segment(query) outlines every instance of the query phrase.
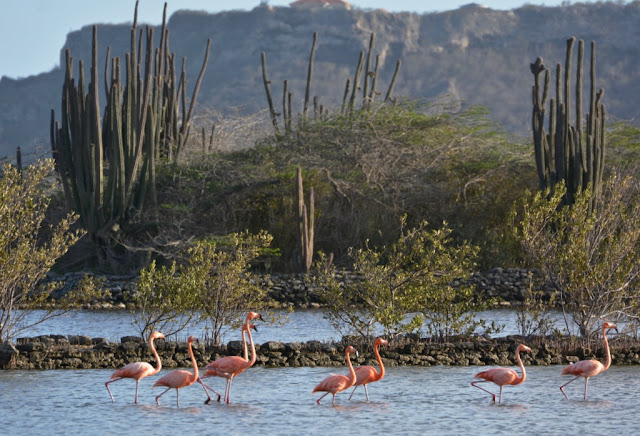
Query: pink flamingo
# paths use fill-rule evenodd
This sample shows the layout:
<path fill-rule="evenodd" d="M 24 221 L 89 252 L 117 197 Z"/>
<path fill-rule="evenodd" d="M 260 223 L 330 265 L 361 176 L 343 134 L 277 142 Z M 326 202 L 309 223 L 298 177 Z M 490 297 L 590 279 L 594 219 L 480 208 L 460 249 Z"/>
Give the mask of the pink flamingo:
<path fill-rule="evenodd" d="M 156 402 L 159 406 L 159 398 L 171 389 L 176 389 L 177 399 L 177 407 L 179 407 L 179 389 L 189 386 L 197 381 L 199 372 L 198 367 L 192 348 L 192 342 L 198 342 L 197 338 L 193 336 L 189 336 L 188 341 L 188 350 L 194 370 L 193 374 L 186 370 L 175 370 L 157 380 L 154 384 L 153 389 L 157 386 L 164 386 L 168 388 L 156 397 Z"/>
<path fill-rule="evenodd" d="M 130 378 L 136 380 L 135 404 L 138 404 L 138 393 L 139 383 L 142 378 L 156 374 L 160 371 L 162 367 L 160 358 L 154 346 L 154 340 L 160 338 L 164 338 L 163 334 L 155 330 L 150 336 L 149 344 L 156 361 L 156 366 L 155 368 L 146 362 L 136 362 L 130 363 L 113 373 L 109 381 L 108 380 L 105 384 L 113 403 L 114 399 L 109 387 L 109 384 L 124 378 Z"/>
<path fill-rule="evenodd" d="M 352 346 L 348 346 L 346 349 L 346 359 L 349 370 L 349 376 L 333 374 L 327 377 L 322 381 L 313 389 L 312 394 L 316 392 L 326 392 L 317 400 L 317 404 L 320 404 L 321 399 L 331 392 L 333 396 L 332 404 L 335 404 L 335 398 L 336 394 L 349 388 L 356 383 L 356 374 L 350 359 L 350 354 L 353 353 L 358 356 L 356 349 Z"/>
<path fill-rule="evenodd" d="M 354 388 L 349 398 L 350 401 L 358 386 L 363 385 L 365 392 L 367 401 L 369 401 L 369 397 L 367 387 L 367 383 L 375 382 L 383 379 L 385 375 L 385 369 L 379 353 L 379 346 L 382 345 L 388 346 L 388 341 L 381 338 L 377 338 L 374 344 L 374 353 L 380 368 L 380 372 L 378 372 L 371 366 L 361 366 L 355 369 L 356 377 Z"/>
<path fill-rule="evenodd" d="M 607 338 L 607 334 L 610 329 L 614 329 L 617 333 L 617 326 L 608 322 L 605 322 L 602 327 L 603 334 L 606 353 L 606 362 L 604 365 L 600 362 L 596 360 L 583 360 L 567 366 L 562 370 L 562 375 L 574 375 L 575 377 L 560 387 L 560 389 L 566 398 L 568 398 L 563 388 L 575 380 L 579 377 L 585 377 L 584 401 L 587 399 L 588 382 L 589 378 L 607 370 L 611 364 L 611 357 L 610 350 Z"/>
<path fill-rule="evenodd" d="M 481 378 L 484 380 L 471 382 L 471 385 L 480 389 L 492 395 L 494 404 L 496 400 L 496 395 L 489 391 L 476 384 L 490 381 L 496 384 L 500 387 L 499 396 L 499 405 L 501 401 L 503 386 L 508 385 L 517 385 L 523 383 L 526 378 L 526 372 L 520 356 L 521 351 L 531 352 L 531 349 L 523 344 L 520 344 L 516 350 L 516 356 L 522 375 L 519 377 L 513 369 L 500 367 L 483 371 L 475 375 L 474 378 Z"/>
<path fill-rule="evenodd" d="M 224 400 L 227 404 L 230 404 L 230 391 L 233 378 L 237 376 L 253 365 L 256 360 L 255 346 L 253 340 L 250 329 L 258 330 L 249 322 L 254 319 L 262 319 L 261 314 L 254 312 L 249 312 L 243 325 L 242 330 L 243 341 L 245 345 L 245 349 L 244 358 L 237 356 L 226 356 L 209 363 L 205 368 L 205 372 L 201 378 L 205 378 L 214 376 L 226 378 L 227 381 L 225 389 Z M 248 333 L 252 356 L 250 361 L 248 358 L 248 353 L 246 347 L 245 331 Z M 200 380 L 203 387 L 210 389 L 214 392 L 211 388 Z M 210 397 L 204 403 L 206 404 L 211 401 Z"/>

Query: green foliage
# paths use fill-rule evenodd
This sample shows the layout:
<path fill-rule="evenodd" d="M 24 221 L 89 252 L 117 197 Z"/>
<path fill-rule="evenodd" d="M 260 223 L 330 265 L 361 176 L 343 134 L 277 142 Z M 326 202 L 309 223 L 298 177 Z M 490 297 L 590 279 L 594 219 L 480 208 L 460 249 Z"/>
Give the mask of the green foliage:
<path fill-rule="evenodd" d="M 9 165 L 5 165 L 0 183 L 0 342 L 8 341 L 21 331 L 59 315 L 79 304 L 86 298 L 93 297 L 87 292 L 69 293 L 60 300 L 58 308 L 46 308 L 33 317 L 28 317 L 36 309 L 42 308 L 50 298 L 57 284 L 39 285 L 56 261 L 74 244 L 84 235 L 84 231 L 71 229 L 78 217 L 71 213 L 54 225 L 40 238 L 44 218 L 50 200 L 46 193 L 52 189 L 46 182 L 53 169 L 53 160 L 45 160 L 27 168 L 21 172 Z"/>
<path fill-rule="evenodd" d="M 388 337 L 419 330 L 423 323 L 423 315 L 428 321 L 428 329 L 443 336 L 474 330 L 476 325 L 473 313 L 484 308 L 477 303 L 468 289 L 463 286 L 452 286 L 455 281 L 469 276 L 478 248 L 468 244 L 453 245 L 450 238 L 451 230 L 445 225 L 440 229 L 430 230 L 426 222 L 407 231 L 404 227 L 406 222 L 404 217 L 401 222 L 401 235 L 391 247 L 354 249 L 349 252 L 357 279 L 345 281 L 324 254 L 316 264 L 317 272 L 316 279 L 323 290 L 323 298 L 327 305 L 325 316 L 337 330 L 344 334 L 356 334 L 368 339 L 380 325 Z"/>
<path fill-rule="evenodd" d="M 132 314 L 136 325 L 142 338 L 146 338 L 152 331 L 157 330 L 163 332 L 167 336 L 180 332 L 193 320 L 196 314 L 197 301 L 199 297 L 199 289 L 195 280 L 188 271 L 174 261 L 169 267 L 163 266 L 158 269 L 154 260 L 148 266 L 141 270 L 134 295 L 132 299 L 135 305 Z"/>
<path fill-rule="evenodd" d="M 258 311 L 265 306 L 268 290 L 260 286 L 250 270 L 251 265 L 271 243 L 273 238 L 265 230 L 255 234 L 247 232 L 229 234 L 223 238 L 198 241 L 190 250 L 186 270 L 199 292 L 197 309 L 201 312 L 201 317 L 209 322 L 214 342 L 219 343 L 221 339 L 222 328 L 226 325 L 232 325 L 244 316 L 247 310 Z"/>
<path fill-rule="evenodd" d="M 607 131 L 607 138 L 610 151 L 607 158 L 613 168 L 638 164 L 638 153 L 640 150 L 640 127 L 629 122 L 619 122 L 611 124 Z"/>
<path fill-rule="evenodd" d="M 315 197 L 314 250 L 333 253 L 338 264 L 348 263 L 348 247 L 362 248 L 366 239 L 376 246 L 391 245 L 398 236 L 400 217 L 406 213 L 409 225 L 414 226 L 422 221 L 450 223 L 454 239 L 471 241 L 484 249 L 480 264 L 492 267 L 499 261 L 512 262 L 515 255 L 505 236 L 509 234 L 503 218 L 524 189 L 533 185 L 534 169 L 527 146 L 505 136 L 485 118 L 487 112 L 477 108 L 456 111 L 445 102 L 406 101 L 393 105 L 371 105 L 367 111 L 356 111 L 349 116 L 337 114 L 325 119 L 309 120 L 299 125 L 293 134 L 280 137 L 264 135 L 253 148 L 234 152 L 218 153 L 176 166 L 174 173 L 160 175 L 159 203 L 185 204 L 192 214 L 175 217 L 184 221 L 186 232 L 222 234 L 247 229 L 253 232 L 265 228 L 274 236 L 274 245 L 283 254 L 274 267 L 279 270 L 294 270 L 293 247 L 297 246 L 295 180 L 297 165 L 305 169 L 305 187 L 313 187 Z"/>
<path fill-rule="evenodd" d="M 523 202 L 520 215 L 513 210 L 511 217 L 514 232 L 529 260 L 543 272 L 545 280 L 560 292 L 559 297 L 568 331 L 574 330 L 569 326 L 576 327 L 580 335 L 587 336 L 593 332 L 600 320 L 624 317 L 637 318 L 636 300 L 640 274 L 640 200 L 638 187 L 632 177 L 620 177 L 614 174 L 603 186 L 602 200 L 598 208 L 589 214 L 591 194 L 588 189 L 576 195 L 574 204 L 570 207 L 561 207 L 566 189 L 563 184 L 557 185 L 554 193 L 545 192 L 529 193 Z"/>
<path fill-rule="evenodd" d="M 184 254 L 184 262 L 179 264 L 174 261 L 169 267 L 163 266 L 157 269 L 155 261 L 141 271 L 134 299 L 136 306 L 134 313 L 135 322 L 142 337 L 146 337 L 150 331 L 158 330 L 167 335 L 175 334 L 183 329 L 194 319 L 202 319 L 207 321 L 212 332 L 214 343 L 220 343 L 223 326 L 233 326 L 243 319 L 247 310 L 258 310 L 264 307 L 268 290 L 258 284 L 250 270 L 251 266 L 263 253 L 271 253 L 269 247 L 272 237 L 264 231 L 257 234 L 251 234 L 247 232 L 230 234 L 220 238 L 196 241 Z"/>
<path fill-rule="evenodd" d="M 419 258 L 430 273 L 423 275 L 414 285 L 420 298 L 418 306 L 421 310 L 426 321 L 426 330 L 433 337 L 447 339 L 453 336 L 463 334 L 470 335 L 479 327 L 488 328 L 484 319 L 476 319 L 476 313 L 491 307 L 493 301 L 477 294 L 472 286 L 465 284 L 470 275 L 476 269 L 475 260 L 479 251 L 479 247 L 464 243 L 454 245 L 451 236 L 452 232 L 445 222 L 442 228 L 425 233 L 425 222 L 420 227 L 409 232 L 407 240 L 411 242 L 411 257 Z M 500 328 L 493 323 L 487 332 L 498 332 Z"/>
<path fill-rule="evenodd" d="M 527 337 L 535 335 L 547 336 L 554 328 L 554 321 L 548 311 L 556 306 L 556 295 L 555 293 L 545 302 L 545 292 L 534 287 L 533 279 L 531 273 L 529 273 L 529 286 L 524 293 L 522 304 L 516 308 L 516 320 L 520 335 Z"/>

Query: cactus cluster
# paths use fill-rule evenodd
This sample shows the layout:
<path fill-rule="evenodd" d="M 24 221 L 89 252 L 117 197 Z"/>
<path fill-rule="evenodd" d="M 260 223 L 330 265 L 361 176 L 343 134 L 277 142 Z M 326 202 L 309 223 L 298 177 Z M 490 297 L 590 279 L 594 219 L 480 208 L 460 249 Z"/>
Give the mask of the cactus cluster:
<path fill-rule="evenodd" d="M 558 63 L 556 69 L 555 98 L 549 98 L 550 72 L 540 57 L 530 66 L 534 77 L 534 84 L 532 88 L 533 109 L 532 114 L 532 124 L 536 166 L 538 173 L 540 189 L 553 191 L 554 185 L 563 180 L 567 187 L 566 203 L 571 205 L 574 194 L 590 186 L 594 202 L 597 197 L 602 183 L 606 148 L 605 123 L 606 116 L 605 107 L 602 102 L 604 90 L 596 91 L 596 42 L 591 42 L 590 83 L 590 92 L 589 111 L 586 115 L 586 125 L 583 125 L 582 96 L 584 41 L 580 40 L 578 44 L 578 55 L 575 91 L 575 122 L 571 125 L 571 80 L 572 56 L 576 38 L 572 36 L 567 42 L 566 57 L 563 82 L 562 66 Z M 549 100 L 548 133 L 545 127 L 546 105 Z M 545 81 L 541 84 L 543 75 Z"/>
<path fill-rule="evenodd" d="M 360 91 L 362 90 L 362 110 L 371 107 L 376 95 L 382 94 L 376 89 L 377 84 L 379 64 L 379 54 L 375 58 L 375 63 L 372 69 L 372 59 L 375 34 L 370 35 L 369 48 L 365 55 L 365 50 L 360 53 L 354 78 L 347 78 L 341 111 L 343 115 L 353 114 Z M 266 93 L 270 116 L 276 136 L 281 132 L 278 123 L 278 116 L 282 114 L 282 123 L 285 132 L 291 132 L 293 128 L 293 120 L 292 93 L 289 88 L 289 80 L 284 80 L 282 104 L 283 108 L 282 113 L 276 112 L 271 91 L 271 82 L 268 77 L 265 51 L 261 55 L 263 81 Z M 300 117 L 300 121 L 307 121 L 310 102 L 310 92 L 313 74 L 314 62 L 318 37 L 315 31 L 308 63 L 308 69 L 303 107 Z M 328 109 L 319 103 L 319 98 L 314 96 L 313 101 L 314 115 L 315 119 L 322 119 L 328 117 Z M 401 64 L 398 59 L 391 82 L 385 96 L 385 102 L 394 100 L 392 95 Z"/>
<path fill-rule="evenodd" d="M 65 53 L 66 71 L 62 91 L 61 121 L 55 121 L 55 112 L 51 110 L 51 138 L 52 152 L 68 206 L 78 212 L 83 224 L 93 241 L 103 246 L 109 246 L 115 233 L 126 231 L 129 224 L 138 219 L 144 207 L 155 204 L 155 165 L 158 159 L 176 160 L 189 135 L 190 122 L 200 84 L 207 64 L 210 44 L 208 40 L 204 62 L 195 86 L 189 107 L 187 109 L 185 62 L 183 58 L 181 77 L 177 80 L 174 54 L 169 52 L 169 33 L 166 27 L 166 2 L 164 9 L 160 46 L 154 49 L 153 28 L 146 26 L 146 34 L 141 28 L 137 42 L 137 1 L 136 3 L 131 38 L 130 52 L 125 55 L 125 84 L 121 80 L 121 62 L 119 57 L 112 58 L 107 50 L 104 73 L 104 87 L 107 102 L 102 120 L 99 99 L 97 26 L 93 26 L 92 56 L 89 85 L 86 93 L 83 62 L 79 60 L 79 70 L 77 83 L 73 71 L 73 61 L 68 48 Z M 178 109 L 182 104 L 182 116 Z"/>

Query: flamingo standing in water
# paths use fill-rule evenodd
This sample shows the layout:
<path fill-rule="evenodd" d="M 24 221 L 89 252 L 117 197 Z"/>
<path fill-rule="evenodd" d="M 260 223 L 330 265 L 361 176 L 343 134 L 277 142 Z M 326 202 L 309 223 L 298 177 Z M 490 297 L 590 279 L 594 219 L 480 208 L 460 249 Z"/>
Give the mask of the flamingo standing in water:
<path fill-rule="evenodd" d="M 346 359 L 349 370 L 349 374 L 348 376 L 333 374 L 327 377 L 322 381 L 313 389 L 312 394 L 316 392 L 326 392 L 317 400 L 317 404 L 320 404 L 321 399 L 331 392 L 333 396 L 332 404 L 335 404 L 335 398 L 336 394 L 349 388 L 356 383 L 356 374 L 350 359 L 350 354 L 353 353 L 357 356 L 357 350 L 352 346 L 348 346 L 346 349 Z"/>
<path fill-rule="evenodd" d="M 523 383 L 526 378 L 526 372 L 520 356 L 520 351 L 531 352 L 530 348 L 523 344 L 519 344 L 516 350 L 516 356 L 522 375 L 518 376 L 514 370 L 509 368 L 496 368 L 483 371 L 475 375 L 474 378 L 480 378 L 484 380 L 471 382 L 471 385 L 480 389 L 492 395 L 494 404 L 496 401 L 496 394 L 493 393 L 477 385 L 477 383 L 492 382 L 496 384 L 500 387 L 499 396 L 499 405 L 501 402 L 502 392 L 504 385 L 517 385 Z"/>
<path fill-rule="evenodd" d="M 134 362 L 126 365 L 113 373 L 109 381 L 108 380 L 105 384 L 113 403 L 114 399 L 109 387 L 109 384 L 124 378 L 130 378 L 136 380 L 135 404 L 138 404 L 138 393 L 139 383 L 142 378 L 156 374 L 160 371 L 162 367 L 160 358 L 154 346 L 154 340 L 160 338 L 164 338 L 163 334 L 155 330 L 150 336 L 149 342 L 151 350 L 156 360 L 156 366 L 155 368 L 146 362 Z"/>
<path fill-rule="evenodd" d="M 349 398 L 350 401 L 358 386 L 363 385 L 365 392 L 367 401 L 369 401 L 369 397 L 367 388 L 367 384 L 373 382 L 381 380 L 385 375 L 385 369 L 379 353 L 379 346 L 382 345 L 388 346 L 388 341 L 381 338 L 377 338 L 374 344 L 374 353 L 380 368 L 380 372 L 378 372 L 371 366 L 361 366 L 355 369 L 356 377 L 354 388 Z"/>
<path fill-rule="evenodd" d="M 610 329 L 614 329 L 617 333 L 617 326 L 608 322 L 605 322 L 602 327 L 603 334 L 606 353 L 606 361 L 604 365 L 600 362 L 596 360 L 583 360 L 565 367 L 562 372 L 562 375 L 574 375 L 575 377 L 560 387 L 560 389 L 566 398 L 568 398 L 563 388 L 575 380 L 579 377 L 585 377 L 584 401 L 587 399 L 588 382 L 589 378 L 607 370 L 610 366 L 611 362 L 611 357 L 610 350 L 607 338 L 607 334 Z"/>
<path fill-rule="evenodd" d="M 192 342 L 198 342 L 197 338 L 193 336 L 189 336 L 188 341 L 188 350 L 194 370 L 193 374 L 186 370 L 176 370 L 160 378 L 154 383 L 153 388 L 157 386 L 163 386 L 168 388 L 166 390 L 156 397 L 156 402 L 159 406 L 159 398 L 171 389 L 176 389 L 177 399 L 177 407 L 179 407 L 179 389 L 191 385 L 197 381 L 199 372 L 198 367 L 192 348 Z"/>
<path fill-rule="evenodd" d="M 215 376 L 226 378 L 227 380 L 224 397 L 224 401 L 230 405 L 230 391 L 233 378 L 240 374 L 255 363 L 256 357 L 255 347 L 250 329 L 258 330 L 249 322 L 254 319 L 262 319 L 261 314 L 254 312 L 248 312 L 245 322 L 242 327 L 242 331 L 243 341 L 245 346 L 244 351 L 244 358 L 237 356 L 226 356 L 209 363 L 205 368 L 205 372 L 201 378 L 205 378 Z M 250 361 L 248 358 L 248 352 L 246 346 L 245 332 L 248 332 L 252 356 Z M 210 389 L 214 392 L 211 388 L 200 380 L 203 387 Z M 210 397 L 205 402 L 205 404 L 209 403 L 211 399 Z"/>

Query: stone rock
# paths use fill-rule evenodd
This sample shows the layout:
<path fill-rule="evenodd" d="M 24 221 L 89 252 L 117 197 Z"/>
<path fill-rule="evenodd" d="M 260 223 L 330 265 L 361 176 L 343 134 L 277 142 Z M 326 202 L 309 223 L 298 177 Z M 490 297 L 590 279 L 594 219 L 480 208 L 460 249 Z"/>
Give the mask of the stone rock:
<path fill-rule="evenodd" d="M 17 348 L 12 344 L 10 343 L 0 343 L 0 369 L 9 369 L 13 367 L 18 356 L 19 352 Z"/>
<path fill-rule="evenodd" d="M 285 346 L 285 351 L 290 352 L 298 352 L 302 350 L 303 346 L 304 345 L 298 342 L 292 342 L 290 343 L 286 343 Z"/>
<path fill-rule="evenodd" d="M 227 348 L 229 354 L 233 355 L 237 355 L 244 352 L 244 347 L 242 341 L 238 340 L 228 341 Z"/>
<path fill-rule="evenodd" d="M 46 347 L 46 345 L 40 342 L 26 342 L 28 343 L 17 344 L 17 349 L 22 352 L 24 352 L 43 351 Z"/>
<path fill-rule="evenodd" d="M 280 352 L 285 351 L 286 348 L 284 343 L 276 341 L 269 341 L 262 344 L 261 345 L 261 350 L 263 351 L 276 352 Z"/>

